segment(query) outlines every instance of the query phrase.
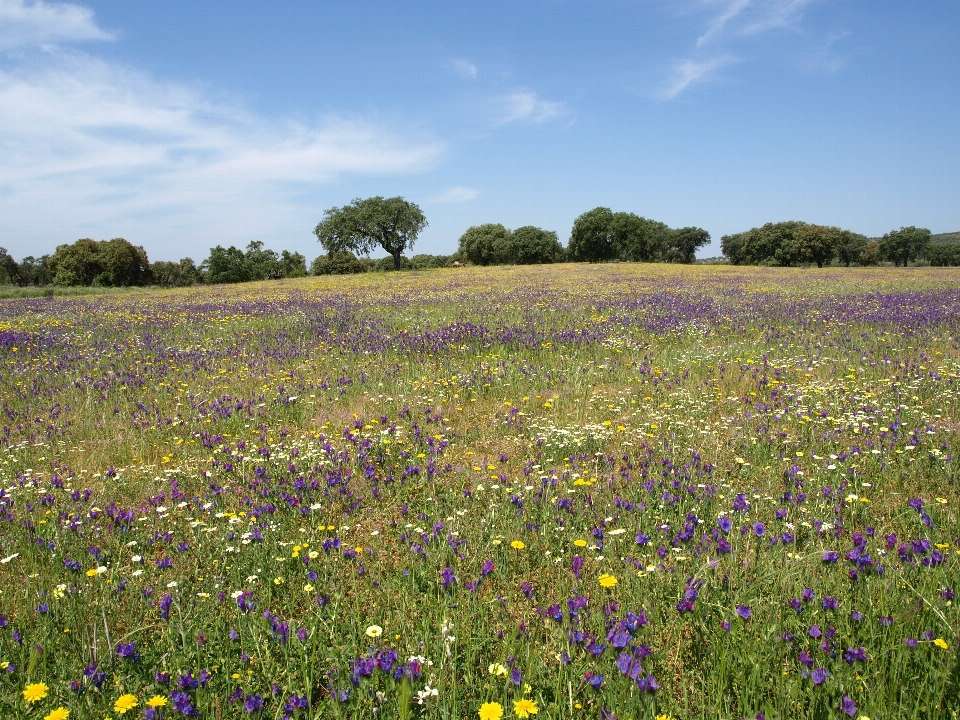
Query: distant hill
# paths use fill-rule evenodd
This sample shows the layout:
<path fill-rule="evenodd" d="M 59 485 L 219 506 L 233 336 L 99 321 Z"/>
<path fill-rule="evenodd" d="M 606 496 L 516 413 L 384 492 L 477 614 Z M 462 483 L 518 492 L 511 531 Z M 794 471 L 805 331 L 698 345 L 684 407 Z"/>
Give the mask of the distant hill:
<path fill-rule="evenodd" d="M 948 233 L 935 234 L 931 236 L 931 242 L 939 242 L 960 243 L 960 232 L 954 232 Z"/>

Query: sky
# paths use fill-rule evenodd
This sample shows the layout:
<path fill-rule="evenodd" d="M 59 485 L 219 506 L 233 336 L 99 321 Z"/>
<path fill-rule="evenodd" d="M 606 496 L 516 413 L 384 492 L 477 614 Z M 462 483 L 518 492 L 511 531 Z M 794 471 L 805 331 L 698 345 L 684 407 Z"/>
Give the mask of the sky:
<path fill-rule="evenodd" d="M 97 0 L 82 2 L 0 0 L 0 242 L 15 258 L 48 253 L 79 238 L 123 238 L 145 247 L 151 260 L 204 259 L 213 245 L 245 247 L 252 239 L 313 258 L 322 251 L 312 231 L 327 210 L 367 196 L 401 196 L 419 205 L 429 222 L 410 253 L 452 254 L 467 227 L 488 222 L 553 229 L 565 244 L 575 217 L 599 205 L 679 226 L 701 226 L 713 236 L 700 257 L 719 256 L 720 236 L 788 219 L 839 226 L 874 237 L 903 226 L 927 227 L 935 233 L 960 231 L 960 2 L 861 0 L 502 0 L 311 1 Z"/>

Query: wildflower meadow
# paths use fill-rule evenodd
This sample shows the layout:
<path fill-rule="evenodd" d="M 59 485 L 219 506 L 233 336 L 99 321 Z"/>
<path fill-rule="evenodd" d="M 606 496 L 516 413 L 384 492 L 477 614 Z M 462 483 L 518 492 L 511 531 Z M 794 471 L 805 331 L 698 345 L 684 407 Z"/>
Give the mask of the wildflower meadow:
<path fill-rule="evenodd" d="M 277 281 L 239 285 L 0 301 L 0 717 L 43 720 L 221 718 L 591 718 L 617 720 L 715 718 L 960 718 L 958 422 L 960 418 L 960 271 L 949 268 L 823 270 L 627 264 L 572 265 L 472 268 Z"/>

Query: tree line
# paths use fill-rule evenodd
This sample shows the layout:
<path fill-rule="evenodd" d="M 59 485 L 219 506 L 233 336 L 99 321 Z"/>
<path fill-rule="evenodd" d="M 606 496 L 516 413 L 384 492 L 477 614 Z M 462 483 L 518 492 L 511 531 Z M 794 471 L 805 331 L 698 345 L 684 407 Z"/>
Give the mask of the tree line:
<path fill-rule="evenodd" d="M 575 219 L 565 248 L 555 232 L 528 225 L 511 230 L 496 222 L 472 226 L 459 238 L 457 251 L 451 255 L 405 255 L 428 222 L 419 207 L 401 197 L 372 197 L 327 210 L 313 232 L 325 252 L 316 258 L 309 268 L 309 274 L 322 275 L 446 267 L 464 264 L 486 265 L 608 261 L 693 263 L 696 251 L 710 242 L 709 232 L 697 227 L 671 228 L 662 222 L 598 206 Z M 17 262 L 0 246 L 0 284 L 117 287 L 155 285 L 170 287 L 301 277 L 308 275 L 307 261 L 301 253 L 285 251 L 278 253 L 253 240 L 244 249 L 216 245 L 198 266 L 189 256 L 177 262 L 161 261 L 151 263 L 144 248 L 121 238 L 98 241 L 86 238 L 58 246 L 52 255 L 28 256 Z M 721 238 L 721 253 L 733 264 L 797 265 L 812 264 L 876 265 L 885 260 L 901 266 L 920 260 L 932 265 L 960 265 L 960 234 L 934 236 L 926 229 L 906 226 L 875 239 L 835 227 L 793 221 L 768 224 Z M 382 259 L 363 258 L 379 246 L 390 255 Z"/>
<path fill-rule="evenodd" d="M 852 265 L 869 266 L 891 261 L 895 266 L 906 266 L 911 262 L 922 262 L 935 266 L 960 265 L 960 239 L 947 235 L 934 237 L 928 229 L 909 226 L 890 231 L 879 238 L 872 239 L 849 230 L 795 221 L 768 224 L 721 238 L 721 251 L 730 262 L 737 265 L 750 264 L 789 266 L 812 264 L 822 267 L 835 261 L 848 267 Z"/>
<path fill-rule="evenodd" d="M 511 231 L 500 223 L 488 223 L 471 227 L 460 237 L 453 261 L 482 265 L 517 264 L 541 264 L 575 261 L 597 262 L 617 260 L 625 261 L 693 263 L 697 249 L 707 244 L 711 236 L 704 229 L 692 227 L 671 230 L 666 224 L 625 212 L 614 212 L 604 207 L 598 207 L 581 215 L 575 220 L 567 247 L 561 245 L 556 232 L 526 225 Z M 356 253 L 366 254 L 378 246 L 391 255 L 394 269 L 403 269 L 403 251 L 412 247 L 418 234 L 428 223 L 419 207 L 400 197 L 390 198 L 375 197 L 354 200 L 350 205 L 328 209 L 313 232 L 328 255 L 325 259 L 318 258 L 314 265 L 315 271 L 334 273 L 364 271 Z"/>

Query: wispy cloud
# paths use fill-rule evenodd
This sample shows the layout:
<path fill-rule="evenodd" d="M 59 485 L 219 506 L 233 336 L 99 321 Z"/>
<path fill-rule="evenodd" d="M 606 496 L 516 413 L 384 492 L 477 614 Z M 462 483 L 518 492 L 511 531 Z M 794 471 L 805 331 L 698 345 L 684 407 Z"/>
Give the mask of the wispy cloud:
<path fill-rule="evenodd" d="M 427 204 L 456 204 L 469 202 L 479 197 L 480 191 L 474 188 L 455 186 L 447 189 L 427 200 Z"/>
<path fill-rule="evenodd" d="M 454 74 L 463 79 L 470 80 L 476 80 L 479 74 L 478 67 L 470 61 L 464 59 L 457 59 L 451 64 L 451 68 Z"/>
<path fill-rule="evenodd" d="M 703 60 L 685 59 L 677 61 L 669 74 L 667 83 L 661 93 L 662 98 L 668 100 L 677 96 L 693 84 L 711 79 L 724 67 L 735 61 L 731 56 L 719 56 Z"/>
<path fill-rule="evenodd" d="M 445 145 L 429 138 L 409 137 L 380 122 L 354 117 L 326 116 L 311 124 L 264 118 L 233 103 L 212 103 L 202 93 L 182 85 L 158 82 L 148 75 L 75 52 L 44 52 L 41 64 L 0 71 L 0 235 L 14 239 L 6 244 L 43 244 L 37 251 L 82 234 L 109 236 L 115 233 L 133 235 L 137 242 L 161 241 L 152 219 L 163 216 L 165 225 L 186 228 L 180 241 L 188 248 L 202 237 L 245 236 L 256 227 L 288 228 L 291 215 L 305 210 L 297 205 L 307 188 L 320 186 L 347 174 L 391 175 L 423 172 L 437 164 Z"/>
<path fill-rule="evenodd" d="M 742 38 L 793 26 L 802 21 L 804 10 L 813 0 L 700 0 L 699 6 L 710 10 L 710 18 L 706 21 L 704 31 L 698 36 L 692 53 L 687 57 L 676 60 L 666 73 L 666 81 L 659 94 L 662 99 L 668 100 L 676 97 L 692 86 L 717 77 L 721 69 L 735 62 L 737 58 L 727 47 L 734 38 Z"/>
<path fill-rule="evenodd" d="M 524 90 L 518 90 L 495 99 L 495 108 L 497 116 L 496 123 L 502 125 L 517 122 L 533 124 L 539 124 L 564 114 L 566 107 L 564 103 L 540 99 L 537 93 Z"/>
<path fill-rule="evenodd" d="M 728 23 L 746 9 L 750 4 L 751 0 L 732 0 L 727 5 L 719 14 L 712 19 L 705 33 L 698 38 L 696 45 L 699 48 L 722 35 Z"/>
<path fill-rule="evenodd" d="M 111 40 L 113 35 L 99 28 L 94 21 L 92 11 L 86 7 L 65 3 L 48 3 L 38 0 L 31 2 L 24 0 L 0 0 L 0 50 L 5 50 L 42 44 L 70 41 L 95 40 Z"/>

